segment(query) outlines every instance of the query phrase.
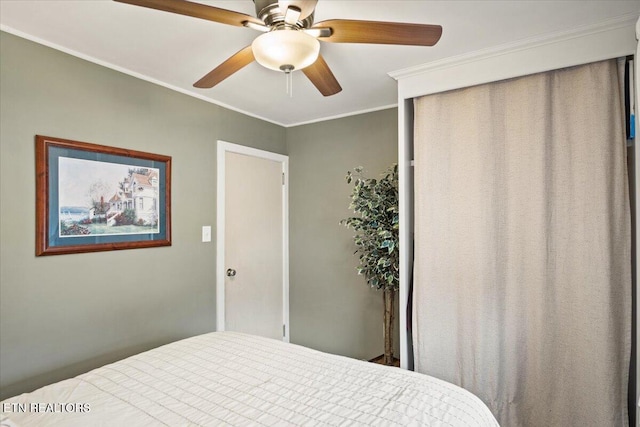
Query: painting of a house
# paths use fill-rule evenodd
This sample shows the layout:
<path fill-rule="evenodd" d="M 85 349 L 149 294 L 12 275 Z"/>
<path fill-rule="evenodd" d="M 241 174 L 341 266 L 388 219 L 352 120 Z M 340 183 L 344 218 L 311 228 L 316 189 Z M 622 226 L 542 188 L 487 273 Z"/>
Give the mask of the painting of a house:
<path fill-rule="evenodd" d="M 138 225 L 157 225 L 158 219 L 159 200 L 158 195 L 158 175 L 157 171 L 149 169 L 141 169 L 136 171 L 130 171 L 129 175 L 121 182 L 118 191 L 113 195 L 109 201 L 109 209 L 107 212 L 107 224 L 112 226 L 118 224 L 117 219 L 125 214 L 126 211 L 133 211 L 133 222 Z"/>
<path fill-rule="evenodd" d="M 144 168 L 121 164 L 64 157 L 60 159 L 59 195 L 60 199 L 60 237 L 71 237 L 81 235 L 145 234 L 159 232 L 159 169 Z"/>

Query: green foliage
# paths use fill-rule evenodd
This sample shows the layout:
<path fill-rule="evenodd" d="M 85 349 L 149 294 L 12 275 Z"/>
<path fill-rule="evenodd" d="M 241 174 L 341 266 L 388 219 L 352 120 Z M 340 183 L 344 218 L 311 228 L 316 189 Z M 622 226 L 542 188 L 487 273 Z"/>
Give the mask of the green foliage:
<path fill-rule="evenodd" d="M 345 177 L 348 184 L 354 183 L 354 187 L 349 208 L 354 211 L 356 216 L 343 219 L 340 223 L 355 231 L 354 240 L 357 249 L 355 253 L 359 255 L 358 274 L 365 276 L 369 286 L 382 290 L 388 289 L 395 291 L 399 289 L 399 250 L 398 246 L 399 234 L 398 191 L 398 168 L 394 163 L 379 180 L 362 177 L 363 167 L 355 167 L 353 173 L 349 171 Z"/>
<path fill-rule="evenodd" d="M 131 225 L 135 223 L 136 219 L 136 215 L 134 210 L 130 209 L 125 209 L 124 211 L 118 214 L 115 218 L 115 222 L 117 226 L 127 225 Z"/>

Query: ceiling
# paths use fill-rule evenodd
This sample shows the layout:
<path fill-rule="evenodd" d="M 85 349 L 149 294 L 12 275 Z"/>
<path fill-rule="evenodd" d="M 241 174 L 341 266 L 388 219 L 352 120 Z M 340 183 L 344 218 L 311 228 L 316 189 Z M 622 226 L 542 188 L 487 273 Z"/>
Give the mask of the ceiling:
<path fill-rule="evenodd" d="M 443 27 L 442 39 L 433 47 L 322 43 L 321 52 L 343 89 L 339 94 L 324 98 L 301 72 L 293 72 L 293 97 L 287 96 L 285 74 L 265 69 L 254 62 L 211 89 L 195 89 L 192 84 L 261 34 L 253 30 L 105 0 L 40 0 L 0 0 L 0 29 L 228 108 L 285 126 L 290 126 L 391 107 L 397 104 L 397 83 L 388 73 L 467 53 L 560 33 L 624 16 L 640 14 L 640 1 L 591 1 L 579 0 L 557 1 L 409 1 L 319 0 L 314 22 L 337 18 L 437 24 Z M 213 6 L 256 16 L 252 0 L 200 1 Z"/>

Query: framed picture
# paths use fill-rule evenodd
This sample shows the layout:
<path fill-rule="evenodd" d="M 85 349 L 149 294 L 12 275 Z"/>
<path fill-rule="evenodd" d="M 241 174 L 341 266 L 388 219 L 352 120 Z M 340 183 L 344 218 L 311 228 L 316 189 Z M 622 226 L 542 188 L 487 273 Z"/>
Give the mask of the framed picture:
<path fill-rule="evenodd" d="M 37 135 L 36 140 L 36 256 L 167 246 L 171 246 L 171 157 L 136 151 Z"/>

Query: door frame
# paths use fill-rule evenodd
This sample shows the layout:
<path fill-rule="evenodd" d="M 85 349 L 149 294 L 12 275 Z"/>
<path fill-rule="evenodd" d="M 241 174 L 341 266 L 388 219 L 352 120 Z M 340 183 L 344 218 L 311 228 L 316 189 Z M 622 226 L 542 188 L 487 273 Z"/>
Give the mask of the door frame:
<path fill-rule="evenodd" d="M 289 322 L 289 210 L 288 201 L 289 189 L 288 156 L 218 140 L 217 145 L 217 195 L 216 210 L 217 214 L 216 227 L 216 331 L 225 331 L 225 214 L 225 198 L 226 184 L 225 180 L 226 164 L 226 153 L 230 152 L 278 162 L 281 163 L 283 176 L 282 195 L 282 228 L 283 232 L 282 239 L 283 261 L 281 266 L 283 281 L 282 285 L 283 293 L 283 341 L 289 342 L 290 333 Z"/>

